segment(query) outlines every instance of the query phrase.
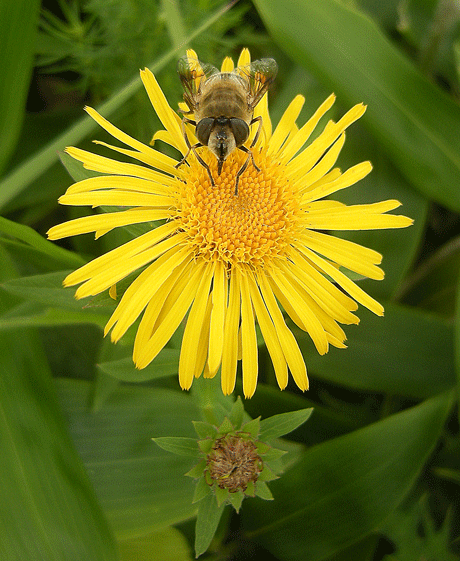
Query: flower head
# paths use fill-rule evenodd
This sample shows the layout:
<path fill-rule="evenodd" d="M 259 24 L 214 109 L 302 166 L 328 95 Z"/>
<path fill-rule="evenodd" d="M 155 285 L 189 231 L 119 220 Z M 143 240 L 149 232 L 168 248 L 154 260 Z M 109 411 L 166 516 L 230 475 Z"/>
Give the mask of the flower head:
<path fill-rule="evenodd" d="M 115 228 L 143 222 L 151 226 L 145 233 L 85 265 L 65 278 L 65 286 L 80 284 L 76 292 L 77 299 L 98 294 L 135 272 L 142 270 L 123 295 L 105 329 L 115 343 L 140 316 L 132 357 L 137 368 L 145 368 L 159 353 L 187 315 L 179 363 L 180 387 L 189 389 L 195 376 L 213 377 L 221 367 L 222 392 L 229 395 L 234 389 L 238 360 L 242 362 L 243 390 L 246 397 L 254 395 L 258 373 L 256 321 L 267 346 L 280 388 L 286 388 L 289 370 L 300 390 L 308 389 L 306 368 L 300 349 L 284 318 L 282 310 L 311 337 L 320 355 L 327 352 L 329 345 L 344 347 L 345 333 L 339 324 L 355 324 L 360 321 L 354 313 L 359 303 L 381 316 L 384 308 L 342 272 L 341 267 L 377 281 L 385 275 L 379 266 L 382 256 L 375 251 L 328 234 L 324 230 L 344 230 L 398 228 L 412 224 L 408 217 L 386 214 L 401 204 L 396 200 L 351 206 L 324 198 L 355 183 L 372 171 L 370 162 L 362 162 L 343 172 L 334 166 L 345 139 L 345 129 L 365 113 L 362 103 L 354 107 L 336 123 L 331 120 L 313 142 L 304 147 L 318 122 L 336 100 L 332 94 L 302 127 L 295 125 L 304 101 L 302 95 L 294 98 L 273 132 L 265 94 L 255 109 L 254 116 L 261 116 L 262 129 L 252 150 L 253 161 L 239 177 L 238 192 L 235 197 L 235 180 L 247 158 L 247 153 L 234 149 L 218 173 L 218 160 L 205 145 L 187 155 L 188 166 L 126 135 L 89 107 L 86 111 L 106 130 L 130 149 L 100 143 L 139 162 L 125 163 L 71 147 L 66 152 L 100 175 L 73 184 L 59 202 L 65 205 L 118 206 L 121 210 L 77 219 L 51 228 L 49 238 L 56 239 L 92 231 L 98 237 Z M 146 69 L 140 75 L 150 99 L 165 129 L 153 135 L 186 155 L 189 150 L 181 129 L 181 117 L 170 107 L 152 73 Z M 237 64 L 249 64 L 249 52 L 244 49 Z M 194 143 L 194 126 L 186 125 L 188 138 Z M 230 72 L 234 65 L 228 57 L 221 68 Z M 249 148 L 256 133 L 255 124 L 246 144 Z"/>
<path fill-rule="evenodd" d="M 238 396 L 227 415 L 218 426 L 207 422 L 195 421 L 193 425 L 199 439 L 179 437 L 161 437 L 153 438 L 157 445 L 170 452 L 195 458 L 199 462 L 184 475 L 194 478 L 196 484 L 193 502 L 198 502 L 210 495 L 214 496 L 219 507 L 223 504 L 231 504 L 238 512 L 244 498 L 257 496 L 265 500 L 274 499 L 266 483 L 278 478 L 287 465 L 282 459 L 286 452 L 274 446 L 280 443 L 277 439 L 293 431 L 308 420 L 312 412 L 312 408 L 276 415 L 263 420 L 259 418 L 249 419 Z"/>

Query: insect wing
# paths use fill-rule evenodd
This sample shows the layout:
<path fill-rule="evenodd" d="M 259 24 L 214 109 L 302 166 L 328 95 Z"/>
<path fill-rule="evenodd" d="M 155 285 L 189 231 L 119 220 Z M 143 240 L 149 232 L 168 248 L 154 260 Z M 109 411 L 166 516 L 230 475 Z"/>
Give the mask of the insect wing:
<path fill-rule="evenodd" d="M 248 103 L 253 108 L 257 105 L 263 96 L 267 91 L 275 79 L 278 69 L 276 61 L 271 58 L 265 58 L 263 59 L 257 60 L 246 66 L 238 67 L 235 71 L 240 75 L 244 77 L 248 80 L 249 88 L 249 98 Z"/>
<path fill-rule="evenodd" d="M 184 99 L 192 111 L 195 107 L 195 96 L 199 93 L 202 81 L 207 79 L 211 75 L 219 72 L 214 66 L 201 62 L 196 58 L 189 56 L 183 56 L 178 61 L 177 69 L 179 74 L 180 79 L 184 89 Z"/>

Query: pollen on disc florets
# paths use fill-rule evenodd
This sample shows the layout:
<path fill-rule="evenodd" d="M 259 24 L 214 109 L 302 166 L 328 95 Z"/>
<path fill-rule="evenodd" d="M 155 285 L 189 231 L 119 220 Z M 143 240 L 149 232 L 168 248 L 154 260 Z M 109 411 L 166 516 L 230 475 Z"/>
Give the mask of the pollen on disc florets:
<path fill-rule="evenodd" d="M 257 171 L 250 161 L 246 171 L 240 176 L 237 195 L 234 194 L 237 174 L 247 157 L 246 153 L 235 150 L 224 163 L 220 177 L 217 173 L 217 159 L 205 148 L 200 155 L 208 162 L 215 184 L 212 185 L 206 169 L 196 161 L 192 161 L 186 172 L 185 180 L 181 185 L 178 200 L 178 218 L 181 224 L 181 229 L 189 234 L 189 242 L 196 256 L 200 256 L 209 261 L 222 260 L 232 265 L 247 264 L 257 268 L 266 265 L 272 258 L 282 256 L 286 248 L 292 241 L 296 234 L 299 212 L 299 196 L 294 191 L 284 173 L 284 166 L 267 158 L 265 152 L 258 153 L 254 152 L 254 158 L 261 171 Z"/>

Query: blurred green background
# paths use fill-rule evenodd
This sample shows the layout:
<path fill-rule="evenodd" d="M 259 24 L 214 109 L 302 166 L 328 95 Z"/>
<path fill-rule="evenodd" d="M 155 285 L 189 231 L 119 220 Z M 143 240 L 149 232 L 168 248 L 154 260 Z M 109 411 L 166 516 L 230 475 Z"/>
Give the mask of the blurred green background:
<path fill-rule="evenodd" d="M 460 3 L 453 0 L 260 0 L 225 3 L 218 0 L 43 0 L 6 0 L 0 4 L 0 272 L 0 560 L 5 561 L 115 560 L 130 561 L 193 559 L 194 524 L 193 481 L 182 476 L 191 466 L 186 458 L 173 456 L 153 445 L 152 436 L 194 436 L 191 421 L 200 419 L 204 409 L 202 387 L 183 394 L 177 383 L 178 334 L 148 369 L 136 372 L 131 363 L 132 334 L 115 346 L 101 336 L 112 305 L 109 298 L 79 303 L 60 285 L 67 271 L 129 239 L 130 232 L 112 232 L 96 241 L 85 235 L 55 245 L 44 240 L 48 227 L 91 210 L 58 207 L 57 199 L 73 181 L 58 158 L 68 144 L 91 148 L 91 139 L 109 140 L 83 112 L 85 103 L 95 107 L 118 126 L 146 144 L 160 125 L 141 86 L 138 68 L 151 67 L 173 108 L 182 97 L 175 61 L 191 46 L 202 60 L 218 66 L 227 54 L 236 60 L 242 47 L 249 47 L 253 58 L 274 57 L 280 68 L 269 102 L 274 124 L 297 93 L 306 97 L 301 124 L 333 90 L 337 95 L 333 119 L 361 100 L 369 107 L 364 117 L 347 132 L 347 142 L 338 162 L 343 169 L 370 158 L 375 169 L 369 177 L 340 194 L 340 201 L 357 204 L 396 198 L 403 203 L 402 212 L 416 221 L 406 230 L 349 233 L 350 238 L 384 253 L 385 281 L 363 281 L 361 286 L 385 305 L 384 319 L 360 309 L 361 325 L 347 326 L 348 348 L 319 357 L 303 332 L 296 333 L 308 367 L 311 389 L 303 395 L 292 385 L 279 392 L 265 347 L 260 347 L 261 378 L 255 396 L 244 405 L 253 418 L 314 406 L 310 421 L 290 435 L 293 460 L 283 476 L 270 485 L 275 501 L 246 500 L 238 516 L 228 506 L 205 559 L 298 561 L 448 561 L 459 557 L 460 444 L 457 406 L 460 330 L 457 300 L 460 259 Z M 218 399 L 227 408 L 233 398 Z"/>

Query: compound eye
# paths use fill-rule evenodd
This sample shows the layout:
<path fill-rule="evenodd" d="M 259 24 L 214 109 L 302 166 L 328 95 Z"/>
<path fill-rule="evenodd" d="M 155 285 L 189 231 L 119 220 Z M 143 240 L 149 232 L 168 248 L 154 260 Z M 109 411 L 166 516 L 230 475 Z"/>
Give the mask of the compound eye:
<path fill-rule="evenodd" d="M 196 126 L 196 135 L 199 141 L 202 145 L 207 146 L 211 132 L 213 128 L 215 119 L 213 118 L 203 118 Z"/>
<path fill-rule="evenodd" d="M 247 140 L 249 136 L 249 127 L 245 121 L 241 119 L 234 118 L 229 119 L 231 128 L 234 136 L 237 147 L 241 146 Z"/>

